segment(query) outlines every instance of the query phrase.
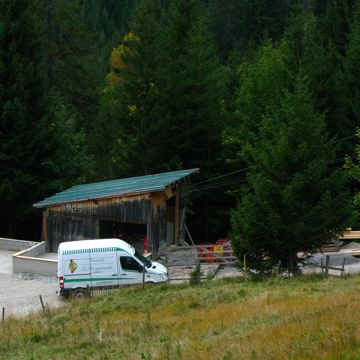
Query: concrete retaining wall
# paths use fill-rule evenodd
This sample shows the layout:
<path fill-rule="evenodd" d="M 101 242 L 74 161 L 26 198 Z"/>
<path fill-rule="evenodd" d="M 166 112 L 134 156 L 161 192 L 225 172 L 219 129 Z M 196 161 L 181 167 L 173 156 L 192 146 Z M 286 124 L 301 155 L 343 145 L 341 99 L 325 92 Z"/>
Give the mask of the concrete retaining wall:
<path fill-rule="evenodd" d="M 38 257 L 46 252 L 45 242 L 35 242 L 20 240 L 5 238 L 0 238 L 0 250 L 17 251 L 12 257 L 13 265 L 13 273 L 27 273 L 44 275 L 49 276 L 57 276 L 57 260 L 40 258 Z"/>
<path fill-rule="evenodd" d="M 38 244 L 40 243 L 30 241 L 20 240 L 5 238 L 0 238 L 0 250 L 19 251 L 30 248 L 31 247 Z"/>
<path fill-rule="evenodd" d="M 57 276 L 57 260 L 48 259 L 36 257 L 43 254 L 44 254 L 46 250 L 45 242 L 40 243 L 35 243 L 35 245 L 27 249 L 21 251 L 13 255 L 13 273 L 27 273 L 44 275 L 49 276 Z"/>
<path fill-rule="evenodd" d="M 13 273 L 27 273 L 44 275 L 49 276 L 57 276 L 57 260 L 29 257 L 23 256 L 19 256 L 13 255 Z"/>

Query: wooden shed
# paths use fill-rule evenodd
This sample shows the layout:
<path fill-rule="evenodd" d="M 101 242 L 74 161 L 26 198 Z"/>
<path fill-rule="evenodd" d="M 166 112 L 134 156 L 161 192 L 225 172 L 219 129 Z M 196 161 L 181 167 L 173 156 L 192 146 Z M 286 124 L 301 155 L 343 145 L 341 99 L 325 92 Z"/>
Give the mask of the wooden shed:
<path fill-rule="evenodd" d="M 190 169 L 137 177 L 112 180 L 74 186 L 34 204 L 38 208 L 43 208 L 43 220 L 42 237 L 47 246 L 47 251 L 56 251 L 60 242 L 85 239 L 108 238 L 116 237 L 132 243 L 139 251 L 149 251 L 156 257 L 160 248 L 165 245 L 179 242 L 181 236 L 185 214 L 185 207 L 183 189 L 183 185 L 187 177 L 199 171 L 199 169 Z"/>

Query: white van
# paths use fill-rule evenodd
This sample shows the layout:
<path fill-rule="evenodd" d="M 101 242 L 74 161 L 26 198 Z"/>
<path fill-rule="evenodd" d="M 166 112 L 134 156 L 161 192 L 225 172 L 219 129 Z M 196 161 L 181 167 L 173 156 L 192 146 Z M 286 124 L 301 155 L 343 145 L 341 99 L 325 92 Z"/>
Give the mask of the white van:
<path fill-rule="evenodd" d="M 130 245 L 124 241 L 119 239 L 99 239 L 93 240 L 72 241 L 60 243 L 58 250 L 58 274 L 60 294 L 65 296 L 71 293 L 78 296 L 83 296 L 92 288 L 109 288 L 125 285 L 142 283 L 144 276 L 144 281 L 154 283 L 168 281 L 168 273 L 166 267 L 159 263 L 153 262 L 141 255 Z"/>

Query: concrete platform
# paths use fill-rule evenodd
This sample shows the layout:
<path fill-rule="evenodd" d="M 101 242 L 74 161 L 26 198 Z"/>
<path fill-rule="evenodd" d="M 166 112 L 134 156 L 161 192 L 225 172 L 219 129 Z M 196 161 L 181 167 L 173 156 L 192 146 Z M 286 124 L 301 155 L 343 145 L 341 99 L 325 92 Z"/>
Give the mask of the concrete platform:
<path fill-rule="evenodd" d="M 2 250 L 0 250 L 0 274 L 12 274 L 13 272 L 13 262 L 12 255 L 16 253 L 16 251 Z"/>

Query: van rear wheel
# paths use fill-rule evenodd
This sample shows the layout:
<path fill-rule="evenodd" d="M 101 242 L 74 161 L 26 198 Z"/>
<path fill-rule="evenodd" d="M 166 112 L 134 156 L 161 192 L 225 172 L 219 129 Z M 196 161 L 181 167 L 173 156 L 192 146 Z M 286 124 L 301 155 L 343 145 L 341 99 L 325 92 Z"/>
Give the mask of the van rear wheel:
<path fill-rule="evenodd" d="M 72 296 L 73 298 L 82 299 L 88 297 L 88 295 L 89 295 L 87 290 L 85 289 L 77 289 L 73 291 Z"/>

